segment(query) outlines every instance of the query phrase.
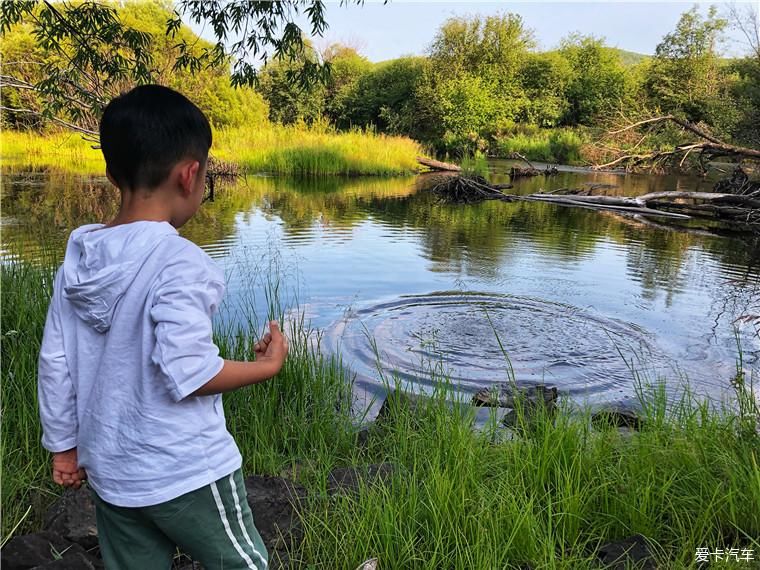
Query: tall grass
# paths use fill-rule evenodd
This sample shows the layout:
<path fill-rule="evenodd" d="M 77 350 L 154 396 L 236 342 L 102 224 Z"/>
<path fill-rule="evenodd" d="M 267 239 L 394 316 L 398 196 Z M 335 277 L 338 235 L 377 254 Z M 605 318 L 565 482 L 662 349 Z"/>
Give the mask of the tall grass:
<path fill-rule="evenodd" d="M 381 568 L 517 568 L 526 563 L 535 568 L 592 568 L 595 550 L 604 542 L 640 533 L 649 539 L 660 568 L 694 568 L 696 547 L 753 549 L 760 555 L 760 446 L 757 399 L 749 393 L 751 382 L 740 367 L 736 389 L 745 396 L 739 409 L 718 410 L 689 398 L 673 405 L 660 390 L 643 392 L 644 427 L 640 433 L 626 436 L 615 429 L 592 431 L 588 417 L 563 407 L 555 418 L 541 416 L 515 432 L 506 432 L 493 421 L 485 430 L 474 430 L 474 412 L 469 406 L 452 406 L 450 387 L 440 376 L 438 393 L 413 411 L 402 406 L 374 430 L 366 446 L 356 447 L 356 430 L 350 418 L 350 377 L 338 358 L 323 356 L 316 338 L 300 318 L 288 324 L 292 353 L 277 379 L 225 396 L 228 424 L 244 455 L 246 472 L 277 474 L 285 472 L 312 490 L 310 506 L 302 512 L 305 539 L 290 557 L 295 567 L 353 569 L 365 559 L 378 556 Z M 47 454 L 41 449 L 35 390 L 36 362 L 52 275 L 52 269 L 16 263 L 2 266 L 2 452 L 3 536 L 39 528 L 42 511 L 59 490 L 50 483 Z M 216 325 L 215 337 L 225 357 L 246 358 L 266 316 L 256 319 L 249 307 L 262 306 L 252 297 L 227 310 L 248 316 L 241 321 L 220 320 Z M 392 462 L 395 473 L 389 482 L 363 486 L 358 493 L 326 497 L 326 474 L 337 465 Z M 262 271 L 253 273 L 253 292 L 265 295 L 269 317 L 283 317 L 284 283 Z"/>
<path fill-rule="evenodd" d="M 581 149 L 584 141 L 581 135 L 573 129 L 534 129 L 503 136 L 497 138 L 495 144 L 497 153 L 502 156 L 508 156 L 512 153 L 520 153 L 530 160 L 561 164 L 574 165 L 582 164 Z"/>
<path fill-rule="evenodd" d="M 86 141 L 78 134 L 66 131 L 54 132 L 43 135 L 31 132 L 23 132 L 4 129 L 0 135 L 0 161 L 5 169 L 17 167 L 38 169 L 49 168 L 59 171 L 76 174 L 101 174 L 105 172 L 105 165 L 101 151 L 93 147 L 93 143 Z"/>
<path fill-rule="evenodd" d="M 220 158 L 240 163 L 247 171 L 307 176 L 342 175 L 389 175 L 410 173 L 417 171 L 416 157 L 422 153 L 420 146 L 409 138 L 379 134 L 371 130 L 355 130 L 339 133 L 328 127 L 317 125 L 311 127 L 270 125 L 266 128 L 256 129 L 229 129 L 216 131 L 214 151 Z"/>
<path fill-rule="evenodd" d="M 307 530 L 300 559 L 309 566 L 351 569 L 368 557 L 378 557 L 382 568 L 522 568 L 596 568 L 595 553 L 601 544 L 640 533 L 649 540 L 659 568 L 693 568 L 697 547 L 755 549 L 760 548 L 760 450 L 757 435 L 743 437 L 733 417 L 715 414 L 702 405 L 668 410 L 667 419 L 658 421 L 652 416 L 668 405 L 659 398 L 645 419 L 645 429 L 636 436 L 624 436 L 616 428 L 601 432 L 591 431 L 589 418 L 561 411 L 555 421 L 542 416 L 520 437 L 499 442 L 492 431 L 474 431 L 472 410 L 447 406 L 443 392 L 412 417 L 402 406 L 397 420 L 382 429 L 371 447 L 366 462 L 387 461 L 398 467 L 389 485 L 366 485 L 356 496 L 346 495 L 332 501 L 315 500 L 303 519 Z"/>
<path fill-rule="evenodd" d="M 487 177 L 489 172 L 489 167 L 487 158 L 482 152 L 477 152 L 470 156 L 466 156 L 462 159 L 461 164 L 462 172 L 466 175 Z"/>
<path fill-rule="evenodd" d="M 0 484 L 2 495 L 2 535 L 0 542 L 4 542 L 14 529 L 18 532 L 38 526 L 45 508 L 57 493 L 52 484 L 48 455 L 40 445 L 41 431 L 38 415 L 36 388 L 37 361 L 54 274 L 52 270 L 26 264 L 12 263 L 1 266 L 0 289 L 2 296 L 0 320 L 0 353 L 2 373 L 0 389 L 2 412 L 0 423 L 0 457 L 2 461 L 2 480 Z"/>
<path fill-rule="evenodd" d="M 225 129 L 215 131 L 211 153 L 217 157 L 239 164 L 246 172 L 281 174 L 301 176 L 363 175 L 390 175 L 411 173 L 417 170 L 416 156 L 423 153 L 418 144 L 408 138 L 378 134 L 371 130 L 357 130 L 341 133 L 324 126 L 282 126 L 269 123 L 245 128 Z M 64 132 L 43 135 L 5 130 L 0 137 L 0 157 L 5 168 L 50 168 L 79 174 L 104 172 L 105 166 L 101 152 L 78 135 Z"/>

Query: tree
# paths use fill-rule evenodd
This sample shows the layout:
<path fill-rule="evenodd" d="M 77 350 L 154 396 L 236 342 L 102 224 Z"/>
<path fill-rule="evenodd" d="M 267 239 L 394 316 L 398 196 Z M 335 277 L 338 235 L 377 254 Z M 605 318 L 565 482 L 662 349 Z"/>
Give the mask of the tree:
<path fill-rule="evenodd" d="M 522 18 L 518 14 L 507 13 L 483 18 L 479 16 L 449 18 L 439 29 L 430 46 L 429 53 L 432 62 L 450 75 L 469 73 L 485 78 L 492 78 L 504 84 L 516 76 L 523 58 L 527 51 L 535 46 L 532 32 L 524 26 Z"/>
<path fill-rule="evenodd" d="M 561 42 L 560 53 L 568 62 L 572 71 L 566 87 L 567 110 L 564 120 L 565 124 L 578 125 L 590 125 L 602 114 L 610 111 L 626 97 L 629 91 L 626 79 L 626 71 L 617 54 L 606 48 L 603 40 L 592 36 L 581 36 L 573 33 Z"/>
<path fill-rule="evenodd" d="M 450 18 L 439 29 L 429 48 L 429 64 L 417 88 L 418 113 L 425 139 L 446 150 L 467 153 L 487 146 L 491 134 L 500 123 L 514 120 L 526 101 L 519 79 L 520 69 L 534 43 L 532 32 L 525 27 L 519 15 L 508 13 L 483 18 L 479 16 Z"/>
<path fill-rule="evenodd" d="M 438 77 L 433 83 L 429 80 L 422 82 L 418 91 L 420 106 L 417 110 L 419 120 L 424 126 L 426 139 L 436 145 L 440 151 L 453 152 L 462 156 L 485 150 L 489 144 L 488 137 L 497 125 L 511 118 L 504 104 L 500 99 L 493 83 L 473 74 L 462 73 L 451 77 Z"/>
<path fill-rule="evenodd" d="M 748 55 L 732 63 L 731 69 L 738 76 L 732 87 L 732 94 L 740 111 L 740 118 L 737 122 L 737 126 L 732 134 L 739 140 L 755 147 L 760 147 L 760 14 L 757 7 L 747 5 L 740 8 L 735 5 L 730 5 L 728 11 L 728 19 L 731 26 L 743 34 Z"/>
<path fill-rule="evenodd" d="M 304 60 L 314 63 L 319 61 L 320 57 L 318 53 L 309 42 L 305 42 L 301 58 L 292 61 L 286 60 L 277 60 L 269 62 L 260 72 L 257 84 L 257 88 L 269 105 L 269 119 L 274 122 L 285 124 L 292 124 L 300 121 L 311 123 L 323 115 L 325 108 L 326 87 L 320 82 L 303 84 L 292 80 L 293 74 L 304 67 Z"/>
<path fill-rule="evenodd" d="M 382 131 L 397 134 L 403 134 L 419 139 L 423 138 L 417 113 L 418 106 L 417 90 L 427 63 L 423 57 L 404 57 L 372 65 L 366 73 L 361 74 L 346 93 L 342 104 L 343 110 L 338 119 L 338 127 L 345 128 L 353 125 L 362 126 L 373 125 Z"/>
<path fill-rule="evenodd" d="M 5 34 L 15 25 L 28 23 L 39 46 L 50 55 L 42 67 L 42 80 L 31 84 L 16 76 L 2 74 L 0 86 L 35 91 L 40 94 L 43 116 L 92 134 L 93 124 L 106 102 L 126 86 L 153 81 L 156 69 L 149 49 L 154 36 L 121 22 L 115 3 L 90 0 L 80 2 L 37 0 L 19 0 L 4 3 L 0 12 L 0 33 Z M 233 86 L 253 85 L 257 77 L 256 63 L 267 62 L 271 55 L 280 60 L 301 63 L 288 68 L 288 79 L 307 85 L 326 78 L 330 67 L 304 57 L 303 32 L 294 21 L 304 13 L 313 35 L 321 35 L 327 27 L 323 0 L 281 0 L 274 2 L 180 0 L 177 9 L 165 24 L 164 34 L 176 42 L 177 55 L 173 64 L 174 71 L 187 70 L 194 74 L 205 68 L 232 65 L 231 82 Z M 183 15 L 199 25 L 208 25 L 216 37 L 213 45 L 203 46 L 181 34 Z"/>
<path fill-rule="evenodd" d="M 525 102 L 518 115 L 518 121 L 542 127 L 556 127 L 569 112 L 567 99 L 565 93 L 573 76 L 573 69 L 568 60 L 557 51 L 545 53 L 529 53 L 520 70 L 519 81 L 525 93 Z"/>
<path fill-rule="evenodd" d="M 352 106 L 355 101 L 351 94 L 356 90 L 357 84 L 372 68 L 372 63 L 355 49 L 341 44 L 332 44 L 325 49 L 322 55 L 324 61 L 330 64 L 330 76 L 326 84 L 325 103 L 325 111 L 328 118 L 339 128 L 346 128 L 351 126 L 351 118 Z"/>
<path fill-rule="evenodd" d="M 717 47 L 727 23 L 725 19 L 718 17 L 716 7 L 711 7 L 704 18 L 696 6 L 681 15 L 674 31 L 666 35 L 658 45 L 646 79 L 646 88 L 652 103 L 664 112 L 677 114 L 693 123 L 703 122 L 713 126 L 725 126 L 731 123 L 734 115 L 728 94 L 727 68 L 720 63 L 717 51 Z"/>
<path fill-rule="evenodd" d="M 12 27 L 3 34 L 3 51 L 5 58 L 3 72 L 2 108 L 6 109 L 22 109 L 26 112 L 3 113 L 5 124 L 17 127 L 28 126 L 41 127 L 39 117 L 47 115 L 59 122 L 76 123 L 76 127 L 96 136 L 100 108 L 110 98 L 139 82 L 129 78 L 111 82 L 97 82 L 99 75 L 93 64 L 87 66 L 91 83 L 86 83 L 84 79 L 74 80 L 68 86 L 65 109 L 58 110 L 45 103 L 45 95 L 36 88 L 46 82 L 45 72 L 49 67 L 59 65 L 62 57 L 74 55 L 73 48 L 67 44 L 61 46 L 62 51 L 35 40 L 33 21 L 25 21 Z M 186 71 L 175 71 L 174 65 L 178 52 L 175 41 L 163 33 L 166 22 L 174 13 L 170 0 L 152 2 L 129 2 L 115 10 L 111 15 L 125 26 L 149 37 L 150 41 L 140 55 L 146 61 L 150 61 L 150 80 L 181 90 L 194 100 L 216 126 L 236 125 L 266 120 L 266 104 L 249 86 L 234 90 L 230 84 L 228 64 L 202 69 L 193 74 Z M 211 44 L 200 39 L 186 26 L 176 32 L 178 38 L 194 43 L 198 49 L 209 48 Z M 93 57 L 102 58 L 109 57 L 109 46 L 100 46 L 95 51 L 93 45 Z M 77 88 L 89 91 L 72 101 Z M 99 100 L 91 106 L 87 101 L 95 97 Z"/>

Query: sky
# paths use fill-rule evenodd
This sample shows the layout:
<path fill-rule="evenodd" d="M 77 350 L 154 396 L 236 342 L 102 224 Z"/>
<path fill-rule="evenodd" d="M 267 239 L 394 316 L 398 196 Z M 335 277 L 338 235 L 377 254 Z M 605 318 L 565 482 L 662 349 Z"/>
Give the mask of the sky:
<path fill-rule="evenodd" d="M 651 1 L 628 2 L 614 1 L 581 2 L 575 1 L 532 1 L 470 2 L 461 0 L 437 1 L 390 0 L 386 5 L 380 0 L 365 0 L 364 5 L 357 5 L 355 0 L 349 0 L 342 6 L 338 0 L 326 0 L 326 17 L 329 27 L 323 37 L 313 40 L 318 49 L 336 42 L 356 48 L 371 61 L 376 62 L 408 55 L 423 55 L 441 24 L 450 17 L 476 14 L 485 15 L 507 12 L 519 13 L 528 28 L 533 30 L 540 51 L 556 48 L 562 38 L 573 32 L 605 38 L 607 45 L 644 54 L 653 54 L 657 45 L 665 35 L 674 29 L 681 14 L 696 4 L 702 12 L 706 13 L 710 5 L 716 5 L 722 15 L 728 6 L 726 2 L 681 1 L 673 2 Z M 740 56 L 748 51 L 740 32 L 728 28 L 721 52 L 727 56 Z M 740 0 L 733 3 L 741 9 L 752 5 L 760 7 L 760 0 Z M 214 40 L 210 31 L 191 24 L 194 31 L 209 40 Z M 302 15 L 295 20 L 305 32 L 309 32 L 308 20 Z"/>
<path fill-rule="evenodd" d="M 692 7 L 696 2 L 478 2 L 453 1 L 445 2 L 402 1 L 396 0 L 385 5 L 381 2 L 367 0 L 362 7 L 354 4 L 342 6 L 337 2 L 328 2 L 326 15 L 329 27 L 322 40 L 317 40 L 317 44 L 337 42 L 359 47 L 361 52 L 372 61 L 380 61 L 406 55 L 422 55 L 441 24 L 449 17 L 476 14 L 488 15 L 503 12 L 519 13 L 528 27 L 534 30 L 540 51 L 557 47 L 561 38 L 572 32 L 605 37 L 609 46 L 651 55 L 663 36 L 674 29 L 680 15 Z M 733 55 L 743 51 L 737 40 L 740 36 L 735 31 L 728 31 L 729 40 L 723 50 Z M 697 2 L 701 10 L 705 13 L 711 3 L 721 8 L 721 2 Z"/>

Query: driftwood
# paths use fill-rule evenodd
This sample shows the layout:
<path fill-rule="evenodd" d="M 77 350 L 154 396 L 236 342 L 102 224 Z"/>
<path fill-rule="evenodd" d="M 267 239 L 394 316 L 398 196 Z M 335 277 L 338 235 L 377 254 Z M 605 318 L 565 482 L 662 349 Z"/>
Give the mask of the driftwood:
<path fill-rule="evenodd" d="M 510 170 L 510 176 L 512 179 L 524 177 L 530 177 L 542 175 L 545 176 L 551 176 L 556 175 L 560 172 L 555 166 L 548 166 L 543 170 L 532 168 L 522 168 L 513 166 Z"/>
<path fill-rule="evenodd" d="M 449 203 L 460 203 L 469 204 L 487 200 L 493 200 L 512 201 L 514 198 L 501 192 L 501 188 L 511 188 L 511 185 L 502 185 L 496 186 L 492 185 L 482 177 L 478 176 L 469 177 L 459 176 L 449 176 L 440 180 L 431 187 L 431 192 L 438 197 L 441 201 Z"/>
<path fill-rule="evenodd" d="M 526 195 L 508 195 L 481 177 L 446 176 L 432 185 L 431 190 L 440 200 L 451 203 L 470 204 L 485 200 L 516 201 L 541 201 L 559 205 L 612 211 L 633 216 L 663 218 L 683 221 L 698 218 L 727 221 L 733 229 L 760 233 L 760 196 L 704 192 L 655 192 L 636 197 L 591 195 L 588 189 L 563 189 Z"/>
<path fill-rule="evenodd" d="M 553 166 L 548 166 L 543 170 L 538 169 L 523 155 L 517 152 L 513 152 L 507 157 L 513 159 L 518 159 L 526 163 L 529 166 L 526 168 L 522 168 L 514 166 L 510 169 L 510 178 L 514 179 L 522 177 L 530 177 L 542 175 L 549 176 L 558 174 L 559 172 L 557 168 Z"/>
<path fill-rule="evenodd" d="M 730 178 L 726 178 L 719 181 L 714 185 L 713 190 L 715 192 L 736 194 L 743 195 L 756 195 L 760 194 L 760 181 L 752 181 L 741 166 L 737 166 L 734 170 Z"/>
<path fill-rule="evenodd" d="M 207 192 L 204 201 L 214 201 L 218 181 L 220 186 L 233 181 L 242 176 L 239 165 L 235 163 L 225 161 L 209 155 L 207 165 L 206 180 Z"/>
<path fill-rule="evenodd" d="M 461 171 L 461 167 L 457 165 L 449 163 L 439 161 L 423 157 L 417 157 L 417 162 L 422 165 L 427 167 L 433 170 L 442 171 L 459 172 Z"/>
<path fill-rule="evenodd" d="M 662 171 L 670 167 L 683 168 L 690 156 L 695 158 L 699 169 L 704 175 L 707 171 L 707 162 L 719 158 L 760 161 L 760 150 L 725 143 L 702 128 L 672 115 L 665 115 L 639 121 L 606 133 L 610 136 L 615 136 L 640 127 L 648 127 L 667 122 L 674 123 L 686 132 L 698 138 L 676 146 L 670 150 L 659 150 L 646 153 L 626 152 L 615 148 L 618 156 L 612 160 L 602 164 L 597 164 L 592 167 L 598 169 L 623 168 L 627 171 L 639 170 Z M 646 138 L 646 133 L 633 148 L 634 151 Z"/>

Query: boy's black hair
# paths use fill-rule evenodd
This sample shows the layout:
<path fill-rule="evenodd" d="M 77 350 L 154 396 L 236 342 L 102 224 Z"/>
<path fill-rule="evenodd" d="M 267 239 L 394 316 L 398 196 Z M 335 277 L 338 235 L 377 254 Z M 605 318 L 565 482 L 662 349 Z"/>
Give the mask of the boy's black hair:
<path fill-rule="evenodd" d="M 168 176 L 172 168 L 180 161 L 187 158 L 198 160 L 203 165 L 207 159 L 209 149 L 212 143 L 212 134 L 209 122 L 201 110 L 183 95 L 167 87 L 156 85 L 141 85 L 113 99 L 106 107 L 100 122 L 100 142 L 108 171 L 121 190 L 152 189 L 160 185 Z"/>

